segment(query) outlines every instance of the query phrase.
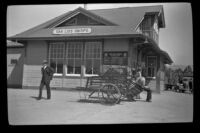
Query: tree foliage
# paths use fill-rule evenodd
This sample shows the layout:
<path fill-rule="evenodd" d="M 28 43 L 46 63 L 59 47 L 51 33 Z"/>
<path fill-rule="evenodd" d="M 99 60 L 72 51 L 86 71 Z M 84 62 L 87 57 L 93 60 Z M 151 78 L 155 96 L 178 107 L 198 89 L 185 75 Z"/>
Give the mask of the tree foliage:
<path fill-rule="evenodd" d="M 189 65 L 184 69 L 184 73 L 192 73 L 192 69 L 190 65 Z"/>
<path fill-rule="evenodd" d="M 183 77 L 187 74 L 188 76 L 188 72 L 190 75 L 192 73 L 192 69 L 191 66 L 188 65 L 182 72 L 182 69 L 180 68 L 173 70 L 170 68 L 166 68 L 165 71 L 165 78 L 166 80 L 164 81 L 169 82 L 166 84 L 176 84 L 181 80 L 182 80 Z"/>

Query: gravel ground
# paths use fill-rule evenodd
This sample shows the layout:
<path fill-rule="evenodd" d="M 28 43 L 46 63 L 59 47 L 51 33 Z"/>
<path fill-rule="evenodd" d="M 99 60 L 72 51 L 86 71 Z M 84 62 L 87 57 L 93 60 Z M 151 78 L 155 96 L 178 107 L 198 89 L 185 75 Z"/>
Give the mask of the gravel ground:
<path fill-rule="evenodd" d="M 86 92 L 70 91 L 66 91 L 52 90 L 52 96 L 51 100 L 46 100 L 46 89 L 43 90 L 43 94 L 44 98 L 41 100 L 36 100 L 39 90 L 29 89 L 14 89 L 8 88 L 8 117 L 10 125 L 25 125 L 62 124 L 94 124 L 133 123 L 154 123 L 189 122 L 193 122 L 193 96 L 192 94 L 172 92 L 173 91 L 164 91 L 160 94 L 152 93 L 152 102 L 146 102 L 146 91 L 140 94 L 141 98 L 134 102 L 123 101 L 119 104 L 114 105 L 106 104 L 92 98 L 86 101 L 84 101 L 87 94 Z"/>

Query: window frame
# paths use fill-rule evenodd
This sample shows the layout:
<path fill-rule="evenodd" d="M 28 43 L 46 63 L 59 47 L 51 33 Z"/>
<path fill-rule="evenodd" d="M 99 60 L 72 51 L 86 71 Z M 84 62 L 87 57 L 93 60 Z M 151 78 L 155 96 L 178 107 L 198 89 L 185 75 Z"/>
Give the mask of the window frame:
<path fill-rule="evenodd" d="M 98 74 L 93 74 L 93 72 L 92 70 L 92 74 L 87 74 L 86 71 L 86 60 L 88 59 L 92 59 L 92 65 L 94 65 L 94 60 L 96 59 L 100 60 L 100 70 L 101 72 L 102 59 L 102 55 L 103 45 L 103 41 L 101 40 L 87 40 L 89 41 L 85 41 L 84 46 L 84 66 L 85 68 L 83 73 L 84 75 L 84 77 L 98 76 Z M 86 56 L 87 50 L 86 44 L 87 45 L 86 43 L 88 42 L 91 43 L 95 42 L 93 43 L 99 43 L 100 44 L 100 48 L 99 46 L 100 50 L 99 54 L 100 54 L 99 58 L 95 58 L 91 57 L 93 58 L 88 58 L 86 57 L 87 55 Z M 93 66 L 92 67 L 93 69 Z"/>
<path fill-rule="evenodd" d="M 75 18 L 77 17 L 73 18 L 67 22 L 65 22 L 64 26 L 73 26 L 77 25 L 77 18 Z M 70 24 L 70 22 L 73 22 L 71 21 L 76 21 L 74 23 Z M 61 24 L 60 23 L 60 25 L 61 25 Z M 58 27 L 59 27 L 59 26 L 58 25 Z"/>
<path fill-rule="evenodd" d="M 64 61 L 65 57 L 65 41 L 51 41 L 47 44 L 49 44 L 48 47 L 48 51 L 49 55 L 48 56 L 49 64 L 51 67 L 51 60 L 56 60 L 56 68 L 54 69 L 55 73 L 54 72 L 53 76 L 63 76 L 64 72 L 64 68 L 63 70 L 65 63 Z M 54 58 L 54 56 L 52 59 L 51 54 L 52 54 L 51 51 L 52 50 L 51 46 L 54 45 L 59 46 L 55 43 L 62 43 L 63 47 L 64 45 L 63 50 L 63 54 L 62 58 L 56 58 L 58 57 Z M 57 60 L 62 60 L 63 65 L 62 69 L 62 73 L 57 73 Z"/>
<path fill-rule="evenodd" d="M 10 59 L 10 65 L 17 65 L 18 63 L 18 59 L 12 59 L 14 58 Z"/>
<path fill-rule="evenodd" d="M 54 76 L 58 76 L 79 77 L 82 75 L 84 76 L 82 77 L 98 76 L 98 74 L 86 74 L 86 46 L 87 42 L 96 42 L 94 43 L 98 42 L 100 46 L 99 45 L 100 50 L 99 52 L 100 56 L 99 56 L 98 60 L 100 60 L 100 70 L 99 70 L 101 73 L 101 68 L 103 57 L 102 59 L 103 49 L 103 40 L 73 40 L 68 41 L 64 40 L 60 40 L 62 41 L 49 41 L 48 44 L 48 59 L 50 64 L 51 62 L 51 45 L 56 45 L 56 43 L 63 43 L 64 47 L 64 49 L 63 54 L 64 54 L 62 59 L 63 61 L 63 71 L 61 75 L 61 73 L 57 73 L 55 68 L 55 71 Z M 80 42 L 81 44 L 81 56 L 80 58 L 82 63 L 81 64 L 81 73 L 79 74 L 74 74 L 76 73 L 70 74 L 68 74 L 67 71 L 68 67 L 67 69 L 68 62 L 67 51 L 67 47 L 68 43 L 72 43 L 73 42 Z M 96 57 L 95 59 L 97 59 Z"/>
<path fill-rule="evenodd" d="M 73 58 L 68 58 L 67 55 L 68 45 L 67 47 L 68 43 L 76 42 L 74 43 L 78 43 L 77 42 L 81 43 L 81 47 L 82 45 L 81 50 L 81 57 L 77 59 L 80 59 L 81 61 L 81 63 L 84 57 L 83 56 L 84 42 L 80 41 L 66 41 L 65 46 L 65 60 L 64 58 L 65 62 L 64 66 L 65 72 L 65 76 L 79 76 L 77 77 L 81 76 L 81 72 L 80 74 L 74 74 L 76 73 L 70 74 L 72 73 L 68 74 L 68 70 L 67 66 L 68 64 L 68 60 L 66 59 L 71 59 Z M 75 58 L 75 51 L 74 53 L 74 58 L 73 56 L 74 61 L 73 62 L 75 62 L 75 60 L 78 58 Z M 74 69 L 73 67 L 73 71 L 76 71 Z M 81 70 L 82 72 L 82 68 L 81 66 Z M 74 65 L 76 64 L 72 64 Z M 82 64 L 81 65 L 82 67 Z"/>

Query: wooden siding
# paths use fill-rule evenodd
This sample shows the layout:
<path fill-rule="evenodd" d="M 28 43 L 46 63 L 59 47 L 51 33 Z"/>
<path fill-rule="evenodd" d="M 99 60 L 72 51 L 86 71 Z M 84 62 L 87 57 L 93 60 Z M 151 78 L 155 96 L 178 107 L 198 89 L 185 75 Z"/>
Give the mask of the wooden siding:
<path fill-rule="evenodd" d="M 68 78 L 64 78 L 63 81 L 63 87 L 66 88 L 72 88 L 81 87 L 85 87 L 86 83 L 86 79 L 82 79 L 82 84 L 81 81 L 80 77 L 74 78 L 66 77 Z"/>
<path fill-rule="evenodd" d="M 38 86 L 40 85 L 41 77 L 41 73 L 42 61 L 47 58 L 47 43 L 44 41 L 28 41 L 26 48 L 26 53 L 27 51 L 25 63 L 24 65 L 23 76 L 23 86 Z"/>
<path fill-rule="evenodd" d="M 130 56 L 129 54 L 130 60 L 129 61 L 130 65 L 129 63 L 130 67 L 137 67 L 135 66 L 137 62 L 137 46 L 133 43 L 130 42 L 129 48 Z"/>
<path fill-rule="evenodd" d="M 27 52 L 26 59 L 26 64 L 29 65 L 41 65 L 43 60 L 47 58 L 47 42 L 45 41 L 28 41 L 28 44 L 26 48 Z"/>
<path fill-rule="evenodd" d="M 40 85 L 41 77 L 42 77 L 41 74 L 41 67 L 43 66 L 39 65 L 24 65 L 23 76 L 23 86 L 38 86 Z"/>
<path fill-rule="evenodd" d="M 18 87 L 18 86 L 21 87 L 22 85 L 22 74 L 23 70 L 24 56 L 24 49 L 22 48 L 7 48 L 7 84 L 9 88 L 9 86 Z M 17 64 L 11 64 L 11 60 L 13 59 L 16 59 L 17 60 Z"/>
<path fill-rule="evenodd" d="M 47 55 L 47 43 L 44 41 L 29 41 L 27 46 L 27 50 L 26 63 L 24 66 L 23 75 L 23 86 L 32 86 L 39 87 L 41 79 L 41 69 L 42 65 L 41 64 L 44 59 L 46 59 Z M 132 62 L 137 60 L 137 50 L 135 46 L 134 48 L 134 44 L 129 44 L 129 40 L 127 39 L 105 39 L 104 42 L 104 46 L 103 51 L 127 51 L 129 50 L 129 46 L 131 46 L 131 50 L 132 54 L 128 56 L 132 57 L 131 58 L 130 61 Z M 67 76 L 69 77 L 54 77 L 50 85 L 53 88 L 68 88 L 85 87 L 86 82 L 86 78 L 82 80 L 82 84 L 80 78 L 81 77 L 71 77 Z M 156 80 L 153 80 L 149 85 L 154 92 L 158 91 L 158 87 L 156 90 Z M 104 71 L 109 67 L 107 66 L 102 66 Z M 140 59 L 142 56 L 142 51 L 139 56 L 139 60 L 142 60 Z"/>
<path fill-rule="evenodd" d="M 114 39 L 105 39 L 104 42 L 104 51 L 128 51 L 128 47 L 129 41 L 128 39 L 120 39 L 116 38 Z"/>
<path fill-rule="evenodd" d="M 27 86 L 26 87 L 32 86 L 39 87 L 41 80 L 42 75 L 41 74 L 41 67 L 43 66 L 37 65 L 24 65 L 24 71 L 23 86 Z M 76 78 L 72 77 L 74 78 L 66 77 L 65 78 L 59 77 L 55 77 L 55 75 L 50 84 L 50 86 L 53 88 L 73 88 L 80 87 L 85 87 L 86 81 L 86 79 L 82 79 L 82 86 L 81 86 L 80 77 L 74 77 Z"/>

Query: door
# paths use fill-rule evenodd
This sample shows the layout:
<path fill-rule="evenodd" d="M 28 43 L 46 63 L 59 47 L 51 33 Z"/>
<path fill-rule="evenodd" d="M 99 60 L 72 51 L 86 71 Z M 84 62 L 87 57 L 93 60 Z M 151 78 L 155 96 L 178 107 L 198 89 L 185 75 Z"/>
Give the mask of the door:
<path fill-rule="evenodd" d="M 156 77 L 156 76 L 157 64 L 156 66 L 157 62 L 157 57 L 155 56 L 147 56 L 147 76 L 150 77 Z"/>

